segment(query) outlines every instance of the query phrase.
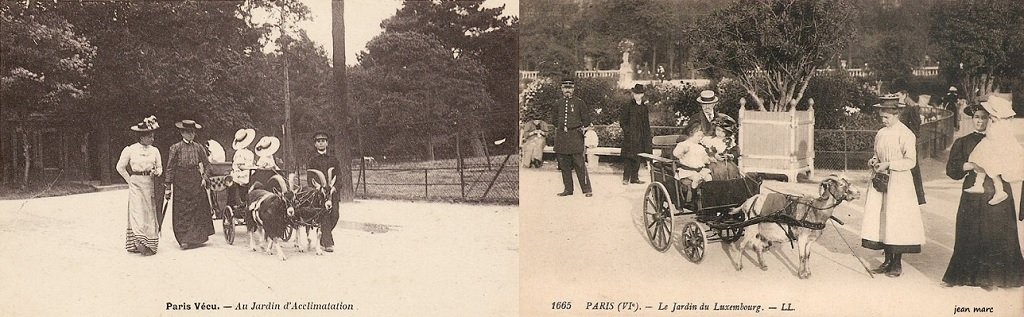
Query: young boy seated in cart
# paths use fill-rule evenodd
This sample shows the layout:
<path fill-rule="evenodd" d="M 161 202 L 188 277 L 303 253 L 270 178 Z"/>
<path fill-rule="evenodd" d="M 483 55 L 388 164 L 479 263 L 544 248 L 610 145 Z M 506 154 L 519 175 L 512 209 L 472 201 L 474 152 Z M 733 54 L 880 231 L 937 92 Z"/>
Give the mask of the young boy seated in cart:
<path fill-rule="evenodd" d="M 686 139 L 678 144 L 671 153 L 678 159 L 680 164 L 676 172 L 676 180 L 689 179 L 691 188 L 697 189 L 701 182 L 712 180 L 711 170 L 707 167 L 711 160 L 705 147 L 700 144 L 699 141 L 705 137 L 700 125 L 696 124 L 692 124 L 686 127 Z"/>

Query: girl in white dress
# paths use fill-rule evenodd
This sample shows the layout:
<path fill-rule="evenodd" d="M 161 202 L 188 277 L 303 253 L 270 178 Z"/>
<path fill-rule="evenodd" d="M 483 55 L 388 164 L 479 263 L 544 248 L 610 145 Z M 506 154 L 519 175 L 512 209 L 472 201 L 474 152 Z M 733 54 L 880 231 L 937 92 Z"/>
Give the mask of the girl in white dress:
<path fill-rule="evenodd" d="M 1009 120 L 1015 115 L 1010 101 L 993 95 L 989 100 L 981 103 L 984 108 L 991 114 L 990 123 L 985 136 L 975 148 L 970 155 L 969 161 L 979 166 L 978 173 L 973 186 L 963 191 L 970 193 L 984 193 L 982 185 L 986 176 L 992 178 L 994 188 L 996 192 L 988 204 L 995 205 L 1010 197 L 1004 188 L 1003 180 L 1011 184 L 1011 190 L 1015 199 L 1015 209 L 1019 214 L 1020 196 L 1020 185 L 1024 177 L 1024 150 L 1014 137 L 1013 130 Z"/>
<path fill-rule="evenodd" d="M 672 153 L 679 160 L 680 166 L 677 170 L 676 179 L 691 179 L 691 188 L 697 188 L 702 181 L 712 181 L 711 172 L 707 167 L 710 162 L 710 158 L 705 148 L 698 142 L 704 138 L 704 134 L 699 124 L 692 124 L 687 127 L 686 131 L 688 136 L 684 141 L 677 144 Z"/>

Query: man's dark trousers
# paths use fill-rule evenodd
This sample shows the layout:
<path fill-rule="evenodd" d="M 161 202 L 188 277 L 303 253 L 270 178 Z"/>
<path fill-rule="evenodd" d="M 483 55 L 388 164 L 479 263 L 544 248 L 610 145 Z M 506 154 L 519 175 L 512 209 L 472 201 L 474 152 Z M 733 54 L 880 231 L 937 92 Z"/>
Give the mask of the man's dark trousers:
<path fill-rule="evenodd" d="M 624 167 L 623 180 L 635 183 L 639 181 L 638 174 L 641 162 L 639 156 L 635 157 L 623 157 Z"/>
<path fill-rule="evenodd" d="M 579 153 L 575 154 L 557 154 L 558 164 L 561 170 L 563 184 L 565 188 L 563 192 L 570 193 L 574 192 L 574 186 L 572 176 L 572 171 L 575 170 L 581 188 L 584 193 L 591 193 L 592 191 L 583 153 Z"/>

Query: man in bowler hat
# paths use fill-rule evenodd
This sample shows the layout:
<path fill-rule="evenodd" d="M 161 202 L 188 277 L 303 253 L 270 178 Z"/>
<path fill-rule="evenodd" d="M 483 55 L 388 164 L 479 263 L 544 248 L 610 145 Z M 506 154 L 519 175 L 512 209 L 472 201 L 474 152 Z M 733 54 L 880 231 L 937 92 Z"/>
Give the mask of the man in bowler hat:
<path fill-rule="evenodd" d="M 580 99 L 574 96 L 574 80 L 568 79 L 562 81 L 561 88 L 564 97 L 556 101 L 553 110 L 554 114 L 552 120 L 556 128 L 554 132 L 554 149 L 561 172 L 564 189 L 558 196 L 565 196 L 572 195 L 574 191 L 574 186 L 571 173 L 575 170 L 581 188 L 586 197 L 592 197 L 592 189 L 585 163 L 584 154 L 585 149 L 584 140 L 584 127 L 591 125 L 590 108 Z"/>
<path fill-rule="evenodd" d="M 643 182 L 639 180 L 638 173 L 642 159 L 638 154 L 643 153 L 652 153 L 652 134 L 650 125 L 648 101 L 644 98 L 645 88 L 642 84 L 637 84 L 630 90 L 632 97 L 629 103 L 621 109 L 620 118 L 620 123 L 623 133 L 623 138 L 621 148 L 621 156 L 624 162 L 623 185 L 634 184 L 642 184 Z"/>

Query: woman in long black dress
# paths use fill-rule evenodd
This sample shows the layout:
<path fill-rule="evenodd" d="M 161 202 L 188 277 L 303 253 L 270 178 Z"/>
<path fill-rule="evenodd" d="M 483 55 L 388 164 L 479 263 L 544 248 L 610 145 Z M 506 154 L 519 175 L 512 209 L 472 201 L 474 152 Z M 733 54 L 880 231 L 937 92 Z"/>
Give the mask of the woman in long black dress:
<path fill-rule="evenodd" d="M 991 177 L 984 181 L 984 194 L 962 193 L 956 220 L 955 242 L 951 259 L 942 281 L 948 286 L 1011 287 L 1024 286 L 1024 259 L 1019 248 L 1016 225 L 1017 218 L 1014 212 L 1013 199 L 1007 199 L 996 205 L 987 204 L 995 193 Z M 974 183 L 977 166 L 968 160 L 973 149 L 983 138 L 988 122 L 988 113 L 979 105 L 973 105 L 964 109 L 965 113 L 972 118 L 976 131 L 955 140 L 952 146 L 946 170 L 948 176 L 954 179 L 964 179 L 964 189 Z"/>

